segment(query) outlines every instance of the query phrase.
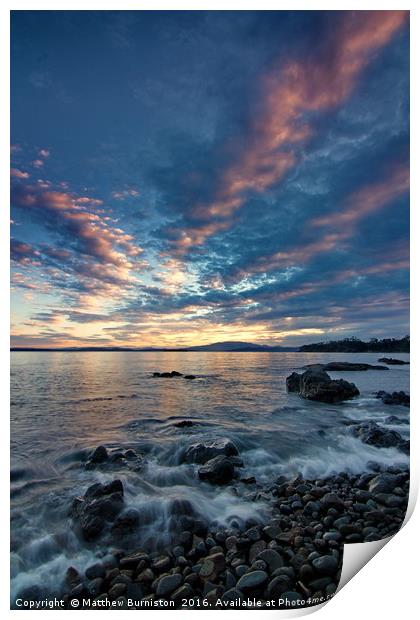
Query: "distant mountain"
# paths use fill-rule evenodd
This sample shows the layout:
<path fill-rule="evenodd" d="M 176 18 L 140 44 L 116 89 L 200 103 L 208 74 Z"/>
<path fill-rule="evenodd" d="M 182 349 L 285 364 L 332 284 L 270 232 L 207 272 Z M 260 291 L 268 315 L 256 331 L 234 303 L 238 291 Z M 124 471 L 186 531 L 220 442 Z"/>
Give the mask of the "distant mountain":
<path fill-rule="evenodd" d="M 202 345 L 190 347 L 183 350 L 190 351 L 203 351 L 226 352 L 269 352 L 292 351 L 298 351 L 297 347 L 286 347 L 276 346 L 260 345 L 252 343 L 237 341 L 228 341 L 224 342 L 220 342 L 207 345 Z"/>
<path fill-rule="evenodd" d="M 261 345 L 238 341 L 228 341 L 211 344 L 180 348 L 163 348 L 153 347 L 141 348 L 137 347 L 95 346 L 50 348 L 52 347 L 11 347 L 11 351 L 17 352 L 18 351 L 45 351 L 65 351 L 70 352 L 75 351 L 84 352 L 103 351 L 107 352 L 116 351 L 133 351 L 137 352 L 158 351 L 169 351 L 192 352 L 196 351 L 211 352 L 279 352 L 297 351 L 298 347 L 288 347 Z"/>

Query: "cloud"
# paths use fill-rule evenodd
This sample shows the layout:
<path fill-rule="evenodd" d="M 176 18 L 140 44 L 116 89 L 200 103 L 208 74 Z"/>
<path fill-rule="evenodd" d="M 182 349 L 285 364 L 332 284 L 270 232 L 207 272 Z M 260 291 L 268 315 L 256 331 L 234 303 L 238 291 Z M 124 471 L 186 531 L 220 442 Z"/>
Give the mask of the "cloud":
<path fill-rule="evenodd" d="M 11 177 L 19 179 L 26 179 L 30 176 L 28 172 L 25 172 L 20 170 L 16 168 L 11 168 L 11 173 L 10 171 Z"/>
<path fill-rule="evenodd" d="M 245 139 L 234 160 L 221 175 L 216 192 L 216 198 L 208 203 L 194 205 L 188 216 L 198 223 L 184 229 L 171 228 L 173 253 L 184 255 L 189 248 L 201 244 L 205 238 L 229 227 L 232 223 L 231 218 L 244 204 L 250 192 L 261 193 L 282 180 L 300 159 L 300 150 L 315 133 L 314 115 L 334 110 L 352 94 L 364 69 L 406 22 L 409 14 L 405 11 L 359 11 L 352 14 L 346 12 L 319 54 L 315 54 L 315 58 L 284 61 L 262 79 L 261 100 L 254 120 Z"/>
<path fill-rule="evenodd" d="M 140 192 L 134 189 L 122 189 L 124 190 L 117 191 L 113 191 L 111 195 L 114 199 L 121 200 L 125 200 L 129 198 L 134 198 L 139 196 Z"/>
<path fill-rule="evenodd" d="M 18 263 L 29 265 L 38 264 L 40 255 L 39 251 L 38 251 L 30 245 L 21 241 L 15 239 L 11 239 L 10 247 L 11 249 L 11 259 Z"/>
<path fill-rule="evenodd" d="M 364 218 L 386 207 L 409 191 L 409 170 L 406 164 L 398 162 L 388 167 L 386 177 L 376 182 L 370 183 L 358 190 L 353 192 L 344 202 L 343 209 L 339 206 L 327 215 L 312 218 L 304 225 L 304 231 L 316 228 L 324 228 L 325 232 L 313 240 L 306 242 L 301 238 L 293 247 L 265 256 L 260 256 L 253 262 L 246 265 L 235 273 L 236 279 L 245 277 L 251 274 L 273 271 L 288 266 L 301 265 L 310 261 L 320 254 L 325 253 L 330 253 L 345 245 L 354 234 L 357 223 Z"/>
<path fill-rule="evenodd" d="M 19 186 L 12 188 L 12 203 L 15 208 L 23 209 L 34 221 L 43 226 L 55 237 L 61 240 L 61 246 L 41 244 L 35 251 L 26 244 L 19 245 L 15 243 L 12 248 L 14 258 L 20 262 L 32 260 L 35 256 L 42 260 L 45 267 L 51 266 L 55 269 L 48 274 L 57 287 L 66 290 L 70 286 L 83 294 L 116 294 L 118 290 L 132 287 L 134 280 L 131 271 L 144 268 L 144 262 L 139 259 L 143 251 L 135 241 L 132 235 L 119 228 L 108 223 L 108 218 L 92 211 L 101 201 L 64 192 L 43 189 L 35 185 Z M 67 274 L 67 280 L 62 281 L 63 275 Z M 68 278 L 71 273 L 73 280 L 73 284 Z"/>

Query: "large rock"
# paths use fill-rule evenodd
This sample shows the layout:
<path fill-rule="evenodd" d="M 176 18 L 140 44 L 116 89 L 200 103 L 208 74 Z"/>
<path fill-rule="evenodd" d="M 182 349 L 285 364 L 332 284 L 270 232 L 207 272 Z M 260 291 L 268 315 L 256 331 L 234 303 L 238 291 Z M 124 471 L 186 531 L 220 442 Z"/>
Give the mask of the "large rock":
<path fill-rule="evenodd" d="M 198 474 L 199 478 L 214 484 L 226 484 L 232 480 L 234 476 L 234 465 L 227 456 L 219 455 L 208 461 L 198 469 Z"/>
<path fill-rule="evenodd" d="M 268 582 L 269 576 L 265 571 L 261 570 L 257 570 L 247 573 L 240 578 L 237 584 L 237 588 L 244 592 L 247 592 L 263 586 Z"/>
<path fill-rule="evenodd" d="M 97 483 L 88 488 L 83 498 L 79 497 L 74 500 L 70 510 L 70 514 L 76 526 L 76 528 L 85 540 L 90 541 L 99 537 L 109 523 L 113 522 L 124 506 L 123 487 L 121 481 L 117 479 L 109 483 L 105 484 Z"/>
<path fill-rule="evenodd" d="M 381 493 L 393 493 L 395 488 L 401 486 L 405 481 L 406 477 L 402 474 L 393 474 L 385 472 L 376 476 L 370 481 L 369 486 L 369 492 L 374 494 Z"/>
<path fill-rule="evenodd" d="M 377 365 L 373 365 L 366 363 L 355 363 L 349 362 L 338 361 L 334 362 L 330 362 L 326 364 L 315 364 L 306 366 L 306 368 L 311 369 L 319 369 L 325 371 L 355 371 L 378 370 L 388 370 L 387 366 Z"/>
<path fill-rule="evenodd" d="M 239 454 L 238 450 L 231 440 L 226 438 L 223 438 L 208 442 L 202 442 L 191 445 L 186 451 L 183 458 L 184 462 L 203 464 L 217 456 L 222 455 L 229 457 L 230 456 L 238 456 Z"/>
<path fill-rule="evenodd" d="M 393 358 L 387 358 L 386 357 L 378 359 L 378 361 L 384 363 L 388 365 L 406 365 L 411 363 L 409 362 Z"/>
<path fill-rule="evenodd" d="M 287 391 L 290 392 L 299 392 L 300 390 L 300 377 L 302 376 L 295 372 L 294 371 L 291 375 L 286 378 L 286 383 Z"/>
<path fill-rule="evenodd" d="M 177 573 L 170 575 L 165 575 L 158 581 L 156 589 L 156 595 L 159 596 L 165 597 L 173 593 L 181 585 L 182 581 L 182 574 Z"/>
<path fill-rule="evenodd" d="M 366 444 L 381 448 L 395 447 L 407 453 L 409 449 L 409 445 L 398 432 L 381 427 L 376 422 L 370 421 L 353 426 L 352 429 L 353 434 Z"/>
<path fill-rule="evenodd" d="M 384 391 L 380 391 L 376 393 L 376 398 L 381 399 L 384 404 L 391 405 L 402 405 L 408 407 L 410 406 L 410 396 L 403 391 L 396 392 L 390 393 Z"/>
<path fill-rule="evenodd" d="M 301 376 L 293 372 L 286 380 L 286 384 L 288 391 L 299 392 L 303 398 L 310 400 L 328 403 L 335 403 L 350 399 L 360 394 L 360 392 L 354 384 L 341 379 L 339 380 L 332 380 L 328 374 L 323 370 L 319 368 L 315 368 L 305 371 Z"/>
<path fill-rule="evenodd" d="M 336 557 L 332 555 L 326 555 L 313 559 L 312 564 L 317 574 L 323 576 L 327 576 L 334 577 L 338 569 L 338 561 Z"/>

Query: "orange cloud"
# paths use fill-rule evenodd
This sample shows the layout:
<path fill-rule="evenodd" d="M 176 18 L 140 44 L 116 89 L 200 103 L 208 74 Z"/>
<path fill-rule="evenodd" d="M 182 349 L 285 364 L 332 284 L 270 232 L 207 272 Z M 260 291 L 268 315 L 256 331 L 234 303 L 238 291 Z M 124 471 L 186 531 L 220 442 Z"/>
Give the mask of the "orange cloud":
<path fill-rule="evenodd" d="M 10 172 L 11 176 L 12 177 L 20 179 L 26 179 L 30 176 L 28 172 L 25 172 L 20 170 L 16 168 L 12 168 Z"/>
<path fill-rule="evenodd" d="M 288 266 L 306 263 L 319 254 L 331 251 L 353 236 L 357 222 L 367 216 L 389 205 L 393 200 L 406 193 L 409 189 L 409 170 L 407 166 L 402 164 L 396 164 L 393 169 L 389 170 L 386 179 L 366 186 L 350 195 L 344 204 L 344 209 L 328 215 L 311 219 L 307 224 L 307 228 L 323 226 L 327 228 L 326 233 L 315 241 L 303 243 L 285 251 L 280 251 L 268 256 L 261 257 L 254 263 L 235 275 L 242 278 L 255 273 L 261 273 L 271 271 Z"/>
<path fill-rule="evenodd" d="M 248 191 L 262 192 L 280 181 L 299 160 L 298 148 L 314 134 L 314 128 L 305 117 L 308 113 L 328 111 L 343 103 L 352 93 L 363 70 L 382 47 L 386 45 L 407 20 L 408 11 L 357 11 L 350 14 L 346 12 L 322 55 L 314 60 L 303 60 L 290 61 L 267 75 L 262 83 L 261 108 L 254 122 L 244 148 L 238 157 L 222 175 L 215 200 L 208 205 L 195 205 L 192 210 L 192 217 L 211 221 L 214 217 L 229 219 L 244 203 Z M 191 227 L 174 242 L 176 253 L 183 254 L 189 247 L 201 244 L 206 238 L 229 226 L 231 222 L 219 224 Z"/>
<path fill-rule="evenodd" d="M 346 202 L 344 210 L 325 216 L 312 219 L 310 224 L 314 226 L 347 226 L 356 224 L 359 220 L 382 208 L 399 196 L 409 190 L 410 176 L 409 170 L 407 166 L 402 164 L 396 166 L 389 174 L 386 180 L 376 183 L 370 185 L 353 194 Z"/>

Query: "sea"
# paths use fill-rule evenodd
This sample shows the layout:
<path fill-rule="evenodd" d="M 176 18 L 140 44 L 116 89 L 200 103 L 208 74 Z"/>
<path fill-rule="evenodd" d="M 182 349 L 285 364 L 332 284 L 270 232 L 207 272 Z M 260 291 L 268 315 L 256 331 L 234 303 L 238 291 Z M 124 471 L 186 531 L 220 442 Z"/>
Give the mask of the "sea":
<path fill-rule="evenodd" d="M 82 570 L 109 551 L 97 543 L 82 543 L 72 528 L 69 511 L 73 498 L 84 493 L 91 484 L 120 478 L 124 485 L 126 506 L 139 512 L 142 524 L 136 540 L 138 547 L 150 548 L 170 544 L 174 507 L 185 501 L 195 514 L 223 527 L 249 519 L 264 519 L 264 501 L 249 501 L 249 491 L 238 492 L 229 485 L 225 487 L 213 486 L 197 479 L 196 466 L 181 462 L 187 446 L 205 440 L 228 437 L 237 446 L 244 465 L 240 477 L 255 477 L 261 485 L 269 485 L 280 476 L 322 478 L 338 472 L 361 473 L 376 466 L 408 466 L 408 457 L 395 448 L 378 448 L 364 444 L 352 434 L 348 421 L 375 421 L 398 432 L 405 438 L 409 437 L 408 408 L 383 404 L 374 394 L 379 390 L 409 392 L 409 366 L 390 366 L 388 371 L 330 372 L 331 378 L 343 378 L 356 383 L 361 395 L 352 401 L 332 405 L 307 401 L 286 390 L 286 376 L 309 364 L 339 361 L 376 363 L 380 354 L 366 354 L 278 352 L 274 353 L 234 352 L 13 352 L 11 356 L 11 549 L 12 599 L 24 588 L 38 584 L 45 592 L 54 593 L 59 587 L 69 565 Z M 89 455 L 99 444 L 111 451 L 131 449 L 143 457 L 140 470 L 123 468 L 109 471 L 84 467 Z M 173 371 L 195 375 L 196 379 L 153 377 L 153 372 Z M 193 426 L 176 426 L 184 420 L 192 420 Z M 397 354 L 398 359 L 409 360 L 409 354 Z"/>

